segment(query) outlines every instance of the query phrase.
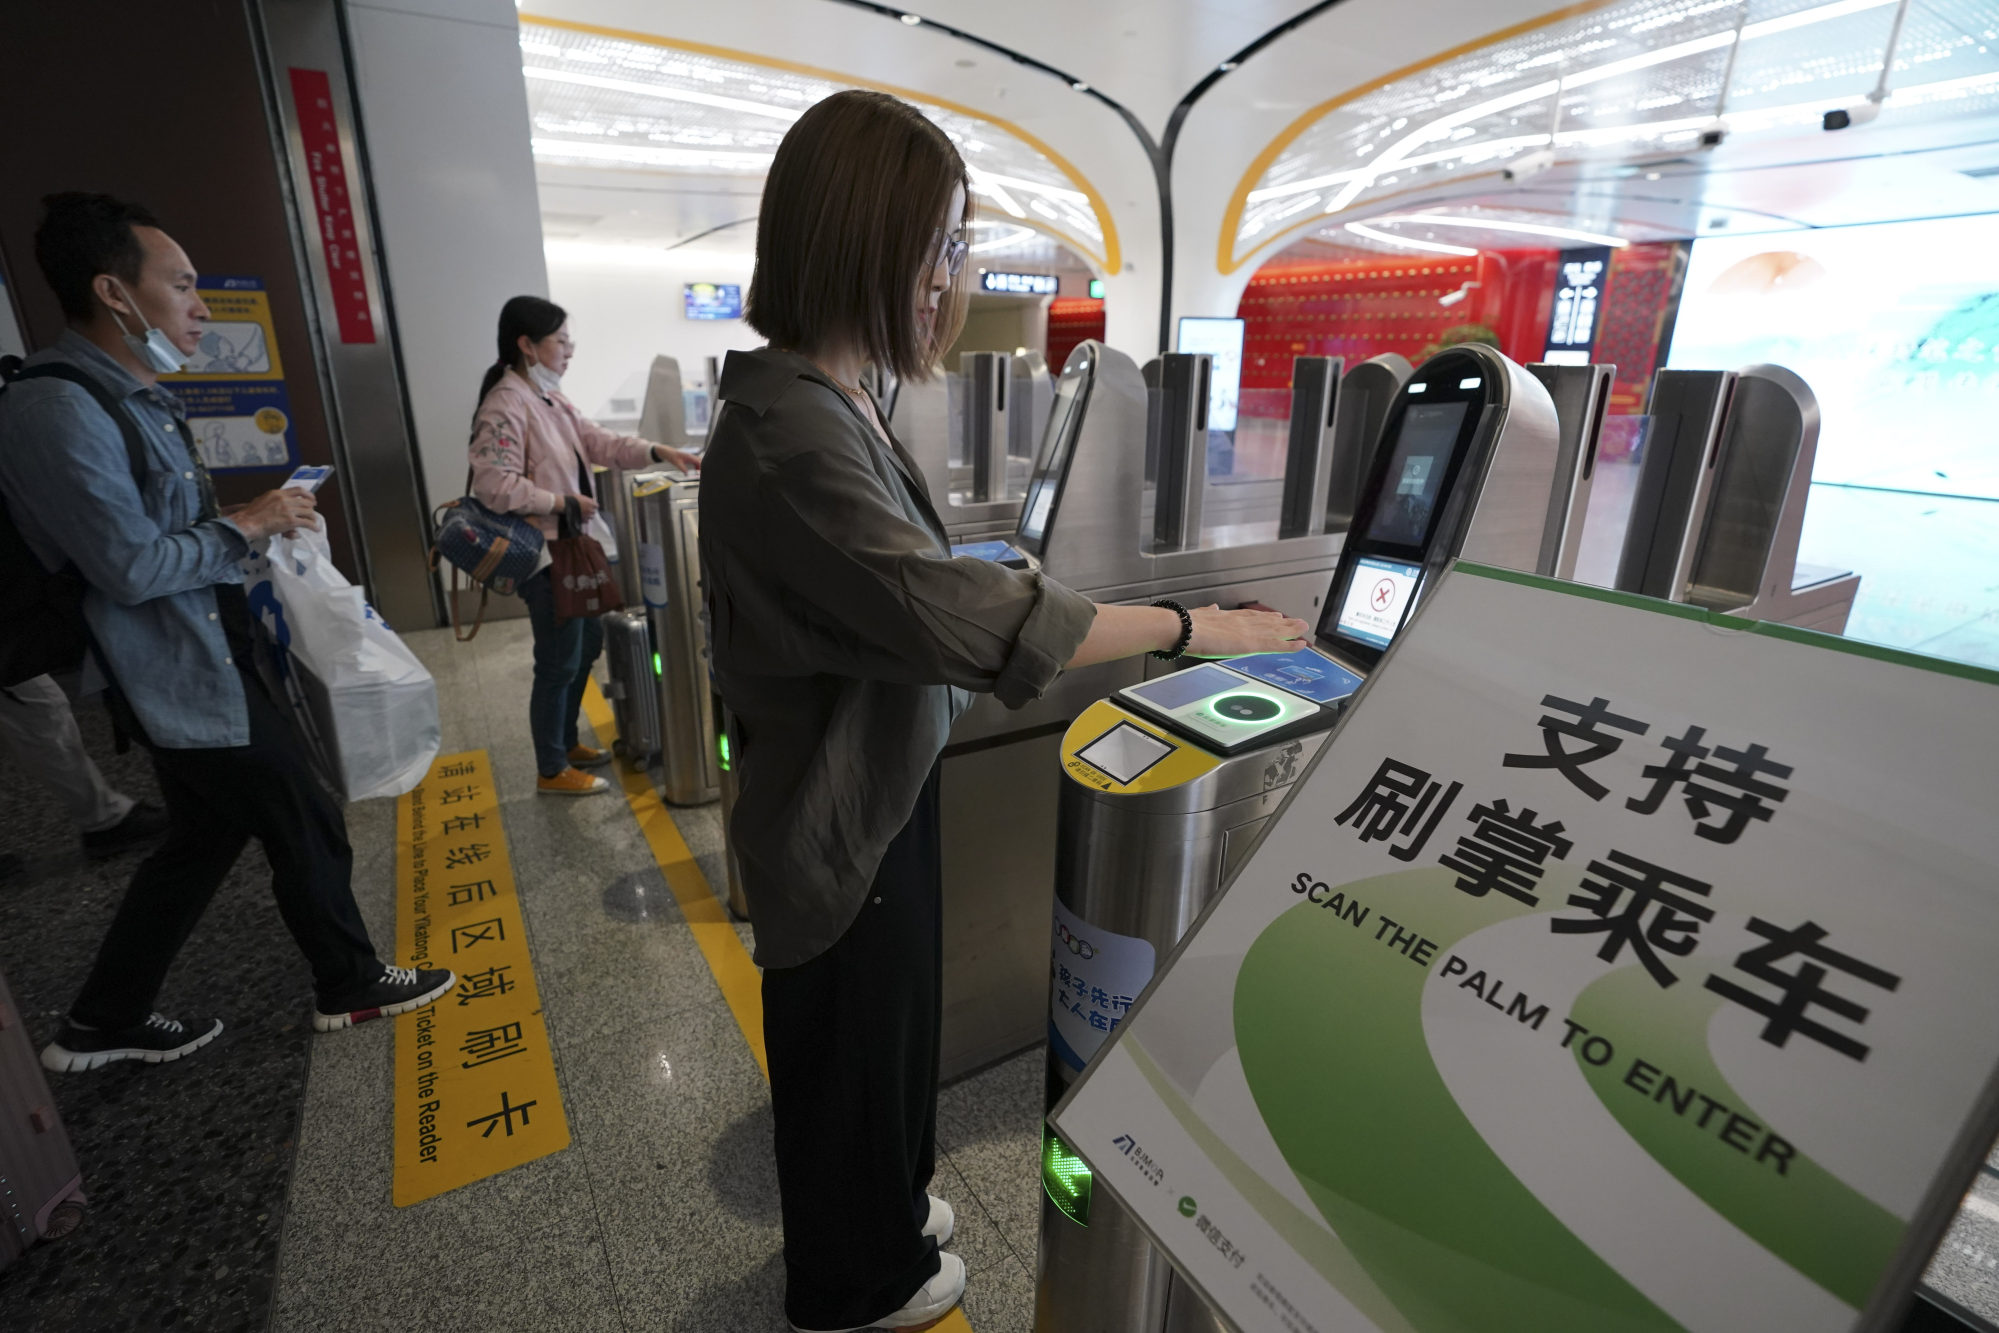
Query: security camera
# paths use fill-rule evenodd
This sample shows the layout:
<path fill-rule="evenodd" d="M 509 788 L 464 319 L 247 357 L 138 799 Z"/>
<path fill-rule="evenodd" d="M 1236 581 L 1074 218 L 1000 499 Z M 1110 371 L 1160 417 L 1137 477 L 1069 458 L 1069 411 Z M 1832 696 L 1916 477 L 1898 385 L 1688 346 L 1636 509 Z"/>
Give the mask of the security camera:
<path fill-rule="evenodd" d="M 1878 117 L 1881 109 L 1880 102 L 1869 99 L 1854 104 L 1826 111 L 1822 119 L 1822 128 L 1828 132 L 1842 130 L 1851 126 L 1869 123 Z"/>
<path fill-rule="evenodd" d="M 1503 178 L 1509 181 L 1519 181 L 1548 170 L 1557 164 L 1556 153 L 1551 149 L 1542 149 L 1518 157 L 1502 169 Z"/>

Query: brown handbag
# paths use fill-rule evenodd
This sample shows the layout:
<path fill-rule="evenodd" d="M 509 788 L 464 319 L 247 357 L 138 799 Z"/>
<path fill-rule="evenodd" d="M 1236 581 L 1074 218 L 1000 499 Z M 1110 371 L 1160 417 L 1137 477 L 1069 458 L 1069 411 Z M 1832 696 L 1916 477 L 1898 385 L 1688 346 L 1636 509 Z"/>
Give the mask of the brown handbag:
<path fill-rule="evenodd" d="M 624 606 L 603 548 L 597 540 L 581 532 L 577 517 L 580 510 L 573 497 L 569 497 L 558 525 L 559 536 L 546 544 L 551 561 L 549 572 L 554 614 L 560 620 L 597 616 Z"/>

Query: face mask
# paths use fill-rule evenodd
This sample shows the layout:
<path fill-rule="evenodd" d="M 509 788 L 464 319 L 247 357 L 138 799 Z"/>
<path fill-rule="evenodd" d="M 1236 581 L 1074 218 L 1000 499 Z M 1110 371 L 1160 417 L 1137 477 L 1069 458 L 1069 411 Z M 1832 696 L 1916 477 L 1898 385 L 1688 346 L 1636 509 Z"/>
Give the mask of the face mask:
<path fill-rule="evenodd" d="M 545 395 L 553 395 L 560 391 L 561 376 L 539 363 L 531 363 L 528 368 L 528 376 L 532 383 Z"/>
<path fill-rule="evenodd" d="M 143 336 L 131 334 L 116 311 L 112 310 L 112 315 L 120 330 L 124 343 L 133 354 L 157 374 L 176 374 L 185 368 L 186 358 L 173 344 L 164 332 L 156 327 L 147 325 Z M 137 310 L 137 304 L 121 286 L 118 291 Z"/>

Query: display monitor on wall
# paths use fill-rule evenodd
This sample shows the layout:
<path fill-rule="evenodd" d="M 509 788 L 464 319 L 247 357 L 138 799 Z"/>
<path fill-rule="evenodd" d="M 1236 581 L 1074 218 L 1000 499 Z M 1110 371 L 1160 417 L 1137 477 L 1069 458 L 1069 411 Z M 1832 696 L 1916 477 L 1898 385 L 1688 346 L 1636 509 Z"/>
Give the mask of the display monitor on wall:
<path fill-rule="evenodd" d="M 1211 431 L 1231 432 L 1236 428 L 1241 379 L 1245 331 L 1245 321 L 1235 318 L 1183 317 L 1179 320 L 1177 352 L 1210 355 L 1213 361 L 1210 385 L 1208 424 Z"/>
<path fill-rule="evenodd" d="M 741 288 L 739 284 L 687 283 L 684 290 L 685 317 L 692 320 L 716 320 L 739 319 L 742 314 Z"/>

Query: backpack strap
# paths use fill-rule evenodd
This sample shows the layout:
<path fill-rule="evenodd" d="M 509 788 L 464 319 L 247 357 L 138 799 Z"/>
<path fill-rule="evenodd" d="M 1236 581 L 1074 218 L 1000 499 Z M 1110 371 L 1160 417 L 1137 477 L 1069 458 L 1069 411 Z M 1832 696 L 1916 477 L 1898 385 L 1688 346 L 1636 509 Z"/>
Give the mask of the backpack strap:
<path fill-rule="evenodd" d="M 64 380 L 84 388 L 119 427 L 126 447 L 128 462 L 135 485 L 142 491 L 150 470 L 144 438 L 135 419 L 99 380 L 80 368 L 65 362 L 48 362 L 22 369 L 17 359 L 8 357 L 7 363 L 0 364 L 0 376 L 9 384 L 29 378 L 51 378 Z"/>

